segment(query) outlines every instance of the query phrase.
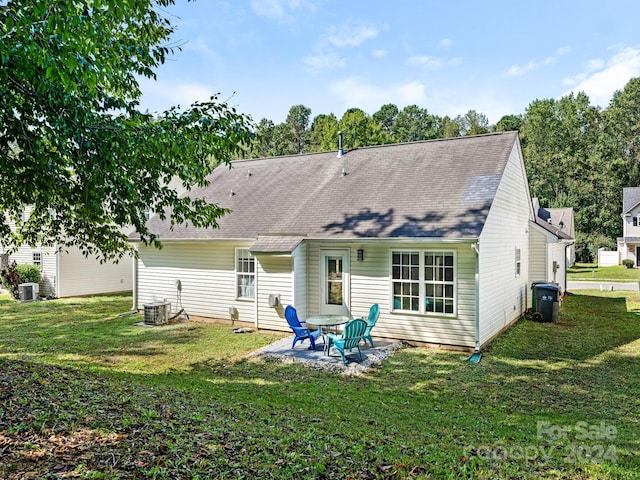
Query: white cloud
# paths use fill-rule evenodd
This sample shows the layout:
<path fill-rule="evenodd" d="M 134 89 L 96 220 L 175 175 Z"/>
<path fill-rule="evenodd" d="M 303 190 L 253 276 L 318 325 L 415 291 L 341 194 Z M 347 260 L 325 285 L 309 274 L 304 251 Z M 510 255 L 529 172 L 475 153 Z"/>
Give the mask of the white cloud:
<path fill-rule="evenodd" d="M 308 70 L 314 73 L 335 68 L 344 67 L 346 64 L 346 59 L 340 56 L 337 52 L 346 47 L 356 47 L 379 34 L 380 30 L 376 27 L 370 24 L 360 23 L 356 24 L 352 23 L 348 23 L 338 27 L 331 27 L 326 30 L 324 34 L 316 44 L 313 49 L 314 53 L 305 57 L 303 60 Z M 384 56 L 387 52 L 383 50 L 378 50 L 373 54 L 376 56 Z"/>
<path fill-rule="evenodd" d="M 565 84 L 572 85 L 571 91 L 576 92 L 583 91 L 588 95 L 591 103 L 603 107 L 607 106 L 614 92 L 624 87 L 629 80 L 640 75 L 640 48 L 628 47 L 620 50 L 608 60 L 595 59 L 588 62 L 586 66 L 586 71 L 571 78 L 565 79 Z"/>
<path fill-rule="evenodd" d="M 360 45 L 367 40 L 375 37 L 379 34 L 379 30 L 372 25 L 361 23 L 359 24 L 345 24 L 339 27 L 330 27 L 327 31 L 325 40 L 329 44 L 339 48 L 349 46 L 351 47 Z"/>
<path fill-rule="evenodd" d="M 559 56 L 565 55 L 570 52 L 570 47 L 561 47 L 556 50 L 556 55 L 546 57 L 543 61 L 539 62 L 535 61 L 530 61 L 525 65 L 515 65 L 511 66 L 507 72 L 507 76 L 521 76 L 531 71 L 539 69 L 543 66 L 552 64 L 557 61 Z"/>
<path fill-rule="evenodd" d="M 396 104 L 401 108 L 404 106 L 412 104 L 427 104 L 424 85 L 418 82 L 409 82 L 400 84 L 376 85 L 364 82 L 354 77 L 350 77 L 332 84 L 330 88 L 332 94 L 342 105 L 345 110 L 352 107 L 356 106 L 372 114 L 380 108 L 383 104 L 390 103 Z"/>
<path fill-rule="evenodd" d="M 506 75 L 513 76 L 521 76 L 528 72 L 535 69 L 540 65 L 532 61 L 531 61 L 526 65 L 522 66 L 512 65 L 508 71 Z"/>
<path fill-rule="evenodd" d="M 202 36 L 198 36 L 195 40 L 191 40 L 186 42 L 182 48 L 185 50 L 204 53 L 209 53 L 211 50 L 208 43 L 208 39 Z"/>
<path fill-rule="evenodd" d="M 386 50 L 382 49 L 377 49 L 372 52 L 372 55 L 377 58 L 381 58 L 385 57 L 390 53 Z"/>
<path fill-rule="evenodd" d="M 304 62 L 308 69 L 313 73 L 317 73 L 324 70 L 331 70 L 329 69 L 344 67 L 346 64 L 346 60 L 338 55 L 336 52 L 326 52 L 324 53 L 319 53 L 315 55 L 311 55 L 304 58 Z"/>
<path fill-rule="evenodd" d="M 258 15 L 266 17 L 284 23 L 292 21 L 294 17 L 290 12 L 294 10 L 305 9 L 312 11 L 316 11 L 316 6 L 311 2 L 307 0 L 252 0 L 251 5 L 252 10 Z"/>
<path fill-rule="evenodd" d="M 433 70 L 442 68 L 446 66 L 456 66 L 462 64 L 462 58 L 458 57 L 448 58 L 438 57 L 434 57 L 426 55 L 417 55 L 419 56 L 414 56 L 407 59 L 406 64 L 410 66 L 415 66 L 424 68 L 433 69 Z"/>
<path fill-rule="evenodd" d="M 407 64 L 413 66 L 417 66 L 436 69 L 440 68 L 444 65 L 444 61 L 442 58 L 427 56 L 429 55 L 412 56 L 407 60 Z"/>
<path fill-rule="evenodd" d="M 144 93 L 141 104 L 143 109 L 160 112 L 165 110 L 172 106 L 180 105 L 182 109 L 186 108 L 196 101 L 208 101 L 212 95 L 216 93 L 212 86 L 204 84 L 190 83 L 177 84 L 144 79 L 140 81 L 141 89 Z"/>
<path fill-rule="evenodd" d="M 445 49 L 447 49 L 451 48 L 454 44 L 455 42 L 451 39 L 441 39 L 438 43 L 438 47 Z"/>

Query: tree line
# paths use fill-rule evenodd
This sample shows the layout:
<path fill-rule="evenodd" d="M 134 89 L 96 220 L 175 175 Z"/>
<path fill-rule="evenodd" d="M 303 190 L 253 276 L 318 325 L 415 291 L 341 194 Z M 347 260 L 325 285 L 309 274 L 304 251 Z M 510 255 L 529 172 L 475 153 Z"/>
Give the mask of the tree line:
<path fill-rule="evenodd" d="M 575 214 L 577 259 L 584 261 L 594 261 L 599 247 L 616 249 L 616 237 L 622 236 L 622 191 L 624 187 L 640 186 L 640 78 L 633 78 L 620 90 L 615 92 L 608 106 L 603 109 L 590 103 L 589 97 L 583 92 L 569 94 L 557 99 L 537 99 L 531 102 L 522 114 L 504 116 L 492 126 L 485 115 L 474 110 L 453 118 L 431 114 L 426 108 L 411 104 L 400 110 L 395 104 L 385 104 L 371 116 L 358 108 L 348 109 L 339 120 L 333 113 L 316 115 L 311 121 L 311 109 L 303 105 L 292 105 L 284 122 L 277 124 L 263 117 L 255 127 L 255 134 L 244 155 L 251 157 L 264 157 L 337 150 L 338 131 L 343 131 L 345 149 L 350 149 L 368 146 L 464 136 L 518 129 L 532 197 L 538 198 L 542 206 L 550 208 L 573 207 Z"/>

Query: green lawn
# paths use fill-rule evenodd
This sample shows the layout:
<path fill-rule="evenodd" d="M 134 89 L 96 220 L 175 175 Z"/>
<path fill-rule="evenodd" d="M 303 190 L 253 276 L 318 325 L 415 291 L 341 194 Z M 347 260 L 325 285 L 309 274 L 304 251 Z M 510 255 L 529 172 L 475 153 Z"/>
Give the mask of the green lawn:
<path fill-rule="evenodd" d="M 598 281 L 606 280 L 623 281 L 640 281 L 640 268 L 627 268 L 621 265 L 608 267 L 598 267 L 597 264 L 577 264 L 567 269 L 567 278 L 570 280 L 580 280 L 587 281 L 591 280 Z"/>
<path fill-rule="evenodd" d="M 0 299 L 0 478 L 127 478 L 246 479 L 499 478 L 639 478 L 640 453 L 640 297 L 637 292 L 584 291 L 562 302 L 559 324 L 542 324 L 523 319 L 485 351 L 480 364 L 466 363 L 467 354 L 424 348 L 403 348 L 380 367 L 362 376 L 350 377 L 304 366 L 244 356 L 282 335 L 278 334 L 232 334 L 230 326 L 191 322 L 158 328 L 134 326 L 140 317 L 117 315 L 130 309 L 131 297 L 114 296 L 20 304 L 6 298 Z"/>

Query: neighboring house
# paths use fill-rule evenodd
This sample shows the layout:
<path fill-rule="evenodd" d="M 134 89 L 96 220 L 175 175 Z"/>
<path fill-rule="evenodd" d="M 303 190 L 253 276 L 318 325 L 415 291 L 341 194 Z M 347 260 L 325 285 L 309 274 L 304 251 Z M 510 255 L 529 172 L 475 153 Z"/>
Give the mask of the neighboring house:
<path fill-rule="evenodd" d="M 558 284 L 562 293 L 566 292 L 567 286 L 567 270 L 575 261 L 575 236 L 574 213 L 572 208 L 541 208 L 538 199 L 534 198 L 533 203 L 535 218 L 529 239 L 530 258 L 529 275 L 533 281 L 544 281 Z"/>
<path fill-rule="evenodd" d="M 164 248 L 144 247 L 133 234 L 129 239 L 137 244 L 139 258 L 134 267 L 134 308 L 141 309 L 145 304 L 166 300 L 174 302 L 178 300 L 177 281 L 181 284 L 181 303 L 189 315 L 228 319 L 231 312 L 237 320 L 252 323 L 256 328 L 289 331 L 284 315 L 284 305 L 295 305 L 301 318 L 316 314 L 337 313 L 358 317 L 366 314 L 374 302 L 381 308 L 374 336 L 479 349 L 515 321 L 526 311 L 530 293 L 529 231 L 535 219 L 517 132 L 509 132 L 449 139 L 380 146 L 346 151 L 235 161 L 231 169 L 221 165 L 209 178 L 210 185 L 188 193 L 228 207 L 232 212 L 220 219 L 218 229 L 196 229 L 189 225 L 171 226 L 157 216 L 148 221 L 150 231 L 158 234 Z M 272 306 L 277 295 L 281 303 Z"/>
<path fill-rule="evenodd" d="M 33 248 L 26 246 L 21 246 L 13 253 L 9 255 L 0 243 L 0 262 L 3 266 L 14 260 L 18 264 L 33 264 L 39 266 L 42 274 L 39 291 L 39 296 L 65 297 L 131 291 L 133 287 L 132 269 L 133 261 L 130 257 L 123 257 L 119 263 L 107 262 L 101 264 L 96 257 L 86 257 L 79 249 L 71 247 L 45 247 Z M 30 215 L 31 207 L 26 207 L 24 216 Z"/>
<path fill-rule="evenodd" d="M 640 187 L 629 187 L 623 189 L 623 203 L 622 207 L 623 231 L 623 236 L 617 239 L 618 262 L 628 259 L 633 261 L 636 267 L 640 267 Z"/>

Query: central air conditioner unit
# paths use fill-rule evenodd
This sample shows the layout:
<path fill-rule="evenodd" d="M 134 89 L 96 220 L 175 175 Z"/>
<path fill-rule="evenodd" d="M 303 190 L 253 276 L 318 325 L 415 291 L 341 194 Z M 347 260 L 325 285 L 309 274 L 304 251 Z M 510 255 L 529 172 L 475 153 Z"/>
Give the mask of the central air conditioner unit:
<path fill-rule="evenodd" d="M 19 293 L 19 297 L 20 301 L 32 301 L 38 299 L 39 289 L 39 283 L 23 283 L 18 285 Z"/>
<path fill-rule="evenodd" d="M 152 325 L 159 325 L 167 323 L 168 321 L 171 309 L 171 302 L 155 302 L 148 304 L 144 304 L 144 323 Z"/>

